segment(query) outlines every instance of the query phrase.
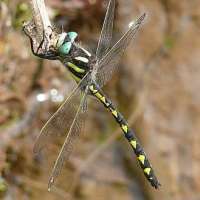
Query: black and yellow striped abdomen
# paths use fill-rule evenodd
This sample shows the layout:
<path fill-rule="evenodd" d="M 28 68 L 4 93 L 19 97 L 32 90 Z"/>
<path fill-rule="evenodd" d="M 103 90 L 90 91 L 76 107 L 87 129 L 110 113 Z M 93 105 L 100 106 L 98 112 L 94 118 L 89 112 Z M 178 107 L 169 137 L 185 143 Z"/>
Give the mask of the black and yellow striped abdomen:
<path fill-rule="evenodd" d="M 116 121 L 120 126 L 126 138 L 133 149 L 136 155 L 140 165 L 144 173 L 144 174 L 153 187 L 154 187 L 157 189 L 160 185 L 160 184 L 156 177 L 149 161 L 148 160 L 146 155 L 142 147 L 138 141 L 135 134 L 129 127 L 125 119 L 122 114 L 118 111 L 117 110 L 109 99 L 104 95 L 103 91 L 98 88 L 99 87 L 94 84 L 93 84 L 89 86 L 89 88 L 93 96 L 95 96 L 112 114 Z"/>

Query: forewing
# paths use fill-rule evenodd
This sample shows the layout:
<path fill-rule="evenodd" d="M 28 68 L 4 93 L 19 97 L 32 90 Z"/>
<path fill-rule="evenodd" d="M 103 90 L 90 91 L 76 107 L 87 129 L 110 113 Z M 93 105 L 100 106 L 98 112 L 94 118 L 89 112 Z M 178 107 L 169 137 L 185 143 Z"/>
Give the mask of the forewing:
<path fill-rule="evenodd" d="M 46 148 L 49 144 L 55 142 L 59 138 L 63 136 L 66 136 L 75 117 L 78 109 L 79 108 L 80 100 L 82 96 L 83 91 L 82 87 L 87 79 L 87 75 L 86 75 L 76 88 L 73 90 L 71 94 L 60 107 L 54 114 L 47 122 L 42 129 L 33 149 L 35 153 L 39 153 L 42 149 Z"/>
<path fill-rule="evenodd" d="M 98 63 L 96 75 L 92 75 L 94 76 L 97 83 L 101 87 L 111 78 L 114 71 L 118 68 L 118 64 L 124 52 L 127 47 L 131 42 L 134 38 L 134 37 L 138 30 L 144 19 L 146 14 L 143 14 L 142 16 L 137 19 L 133 25 L 131 25 L 127 32 L 121 37 L 121 38 L 110 50 Z"/>
<path fill-rule="evenodd" d="M 96 53 L 97 60 L 99 60 L 103 57 L 102 56 L 106 54 L 110 47 L 112 37 L 113 25 L 114 14 L 115 6 L 115 0 L 110 0 L 108 6 L 104 21 L 100 36 Z"/>
<path fill-rule="evenodd" d="M 77 111 L 72 122 L 68 133 L 64 143 L 58 156 L 52 171 L 49 181 L 48 190 L 50 190 L 55 180 L 58 176 L 60 173 L 63 166 L 64 162 L 68 159 L 73 147 L 73 145 L 76 140 L 83 129 L 85 115 L 86 109 L 87 108 L 86 101 L 87 91 L 84 92 L 86 93 L 83 93 L 81 101 L 77 109 Z"/>

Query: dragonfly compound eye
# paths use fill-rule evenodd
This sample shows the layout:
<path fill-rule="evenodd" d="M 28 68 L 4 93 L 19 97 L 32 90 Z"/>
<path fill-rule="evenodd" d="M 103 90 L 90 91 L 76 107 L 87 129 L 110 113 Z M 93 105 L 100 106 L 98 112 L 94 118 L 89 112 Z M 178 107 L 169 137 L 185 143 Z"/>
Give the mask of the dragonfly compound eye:
<path fill-rule="evenodd" d="M 67 35 L 68 36 L 70 41 L 73 43 L 77 37 L 79 35 L 75 32 L 68 32 Z"/>
<path fill-rule="evenodd" d="M 69 32 L 67 33 L 62 33 L 59 38 L 57 43 L 57 47 L 59 51 L 60 54 L 65 55 L 69 54 L 69 53 L 71 49 L 73 41 L 74 42 L 78 35 L 76 32 Z"/>
<path fill-rule="evenodd" d="M 69 54 L 70 50 L 71 50 L 72 44 L 71 42 L 66 42 L 60 46 L 59 49 L 59 53 L 63 54 L 61 55 L 65 55 Z"/>

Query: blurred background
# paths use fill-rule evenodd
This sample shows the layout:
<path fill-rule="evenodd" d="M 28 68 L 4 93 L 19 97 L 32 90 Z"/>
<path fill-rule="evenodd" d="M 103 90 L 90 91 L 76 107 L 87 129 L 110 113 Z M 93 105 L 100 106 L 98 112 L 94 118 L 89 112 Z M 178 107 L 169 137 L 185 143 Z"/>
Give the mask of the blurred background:
<path fill-rule="evenodd" d="M 128 24 L 142 13 L 147 11 L 148 17 L 133 43 L 126 52 L 120 64 L 120 69 L 104 89 L 106 93 L 128 120 L 141 142 L 162 185 L 160 190 L 153 189 L 146 180 L 136 161 L 135 156 L 112 117 L 99 103 L 91 99 L 84 133 L 80 137 L 69 160 L 65 165 L 62 173 L 51 192 L 47 191 L 48 178 L 62 141 L 56 143 L 50 149 L 47 156 L 35 156 L 32 151 L 33 145 L 42 127 L 75 85 L 72 79 L 63 66 L 57 61 L 40 60 L 32 55 L 28 39 L 22 31 L 22 22 L 31 19 L 31 8 L 28 0 L 0 0 L 0 173 L 0 198 L 6 200 L 59 199 L 116 200 L 186 200 L 200 200 L 200 133 L 200 77 L 200 0 L 184 0 L 180 1 L 170 0 L 117 0 L 115 23 L 113 41 L 117 40 L 128 28 Z M 87 49 L 94 52 L 96 47 L 108 0 L 45 0 L 51 20 L 58 30 L 77 31 L 82 45 Z"/>

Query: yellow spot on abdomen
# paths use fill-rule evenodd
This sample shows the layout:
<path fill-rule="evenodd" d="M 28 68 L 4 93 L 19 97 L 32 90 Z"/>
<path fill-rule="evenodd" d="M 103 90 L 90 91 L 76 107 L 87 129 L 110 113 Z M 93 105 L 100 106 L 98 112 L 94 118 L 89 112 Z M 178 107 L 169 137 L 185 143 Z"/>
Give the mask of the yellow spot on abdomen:
<path fill-rule="evenodd" d="M 102 96 L 98 91 L 95 95 L 97 98 L 101 100 Z"/>
<path fill-rule="evenodd" d="M 134 148 L 135 149 L 136 149 L 137 143 L 135 140 L 131 140 L 130 143 Z"/>
<path fill-rule="evenodd" d="M 144 171 L 147 175 L 149 175 L 151 170 L 151 168 L 145 168 Z"/>
<path fill-rule="evenodd" d="M 106 100 L 104 96 L 102 96 L 101 99 L 102 102 L 105 103 L 106 103 Z"/>
<path fill-rule="evenodd" d="M 138 158 L 138 159 L 144 166 L 145 156 L 143 155 L 139 155 Z"/>
<path fill-rule="evenodd" d="M 92 93 L 96 93 L 98 91 L 93 87 L 95 86 L 91 85 L 89 87 L 92 92 Z"/>
<path fill-rule="evenodd" d="M 118 115 L 118 114 L 116 110 L 113 110 L 112 113 L 117 119 Z"/>
<path fill-rule="evenodd" d="M 122 123 L 122 128 L 125 133 L 129 132 L 128 131 L 128 126 L 123 124 Z"/>

